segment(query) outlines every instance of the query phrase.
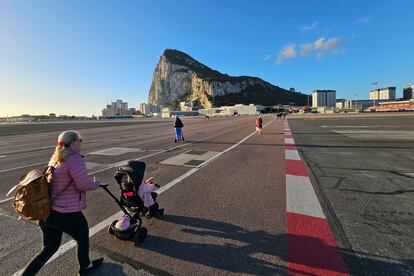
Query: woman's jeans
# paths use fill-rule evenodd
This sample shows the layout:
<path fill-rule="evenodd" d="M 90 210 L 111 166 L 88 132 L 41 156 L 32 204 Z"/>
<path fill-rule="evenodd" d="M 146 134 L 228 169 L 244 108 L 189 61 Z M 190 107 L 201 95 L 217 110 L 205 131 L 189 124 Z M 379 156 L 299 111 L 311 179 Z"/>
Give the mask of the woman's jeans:
<path fill-rule="evenodd" d="M 179 127 L 175 128 L 176 140 L 178 141 L 182 140 L 182 128 L 177 128 Z"/>
<path fill-rule="evenodd" d="M 39 221 L 39 225 L 42 231 L 43 237 L 43 249 L 28 265 L 25 269 L 22 275 L 35 275 L 46 263 L 60 247 L 62 237 L 62 233 L 65 233 L 72 237 L 77 243 L 77 255 L 80 266 L 80 270 L 86 269 L 90 263 L 89 254 L 89 231 L 87 222 L 82 212 L 66 213 L 61 213 L 53 210 L 47 219 Z"/>

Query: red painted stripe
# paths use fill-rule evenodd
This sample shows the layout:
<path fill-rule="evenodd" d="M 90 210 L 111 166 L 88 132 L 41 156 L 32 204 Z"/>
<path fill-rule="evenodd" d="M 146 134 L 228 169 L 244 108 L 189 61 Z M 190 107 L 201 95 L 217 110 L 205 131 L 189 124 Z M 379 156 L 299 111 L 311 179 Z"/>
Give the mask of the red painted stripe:
<path fill-rule="evenodd" d="M 324 219 L 287 212 L 287 219 L 288 245 L 288 261 L 289 275 L 349 275 L 347 269 L 335 240 L 330 230 L 328 222 Z"/>
<path fill-rule="evenodd" d="M 285 149 L 288 150 L 297 150 L 297 149 L 296 145 L 285 145 Z"/>
<path fill-rule="evenodd" d="M 300 160 L 285 160 L 285 162 L 286 174 L 300 176 L 308 176 L 308 174 L 303 162 Z"/>

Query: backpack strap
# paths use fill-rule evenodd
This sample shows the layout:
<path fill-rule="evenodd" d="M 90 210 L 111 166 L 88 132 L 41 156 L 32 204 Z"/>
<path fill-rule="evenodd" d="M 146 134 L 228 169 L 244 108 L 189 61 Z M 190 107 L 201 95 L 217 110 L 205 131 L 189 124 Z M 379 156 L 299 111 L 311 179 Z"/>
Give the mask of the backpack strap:
<path fill-rule="evenodd" d="M 20 186 L 20 184 L 17 184 L 11 188 L 7 193 L 5 196 L 6 198 L 8 196 Z"/>

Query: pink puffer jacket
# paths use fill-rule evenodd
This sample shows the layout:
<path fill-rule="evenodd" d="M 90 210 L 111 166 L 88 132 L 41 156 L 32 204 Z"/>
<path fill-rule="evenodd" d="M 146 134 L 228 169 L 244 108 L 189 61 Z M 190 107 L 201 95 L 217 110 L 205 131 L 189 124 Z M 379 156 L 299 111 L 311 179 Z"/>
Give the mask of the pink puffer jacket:
<path fill-rule="evenodd" d="M 56 168 L 53 173 L 53 178 L 51 186 L 52 210 L 54 210 L 63 213 L 77 212 L 86 208 L 86 191 L 98 189 L 100 181 L 94 181 L 90 180 L 87 174 L 87 170 L 83 159 L 79 153 L 73 153 L 66 159 L 64 163 Z M 49 165 L 53 165 L 51 162 Z"/>

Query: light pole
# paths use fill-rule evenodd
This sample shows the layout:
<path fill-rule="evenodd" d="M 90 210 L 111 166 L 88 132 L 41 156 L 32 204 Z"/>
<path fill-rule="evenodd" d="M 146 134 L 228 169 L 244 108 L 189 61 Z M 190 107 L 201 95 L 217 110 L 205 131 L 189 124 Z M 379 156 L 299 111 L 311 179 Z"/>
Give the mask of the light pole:
<path fill-rule="evenodd" d="M 354 100 L 355 105 L 355 109 L 358 110 L 357 102 L 357 98 L 358 94 L 355 94 L 355 102 Z"/>
<path fill-rule="evenodd" d="M 372 82 L 373 90 L 375 90 L 376 86 L 378 83 L 379 82 Z M 377 96 L 374 96 L 373 99 L 373 105 L 375 109 L 375 97 Z M 378 95 L 377 93 L 376 95 Z"/>

